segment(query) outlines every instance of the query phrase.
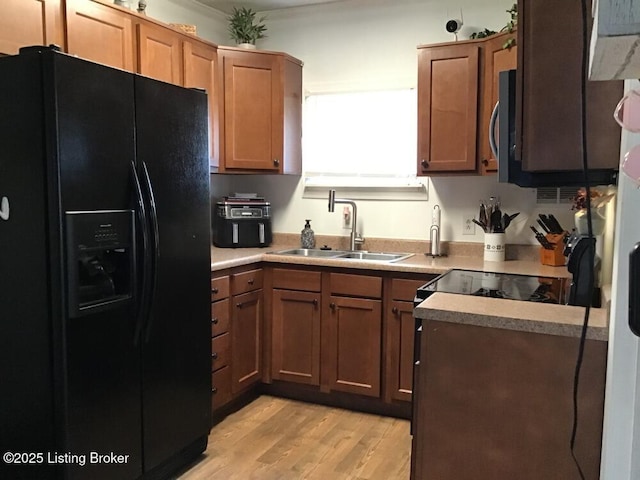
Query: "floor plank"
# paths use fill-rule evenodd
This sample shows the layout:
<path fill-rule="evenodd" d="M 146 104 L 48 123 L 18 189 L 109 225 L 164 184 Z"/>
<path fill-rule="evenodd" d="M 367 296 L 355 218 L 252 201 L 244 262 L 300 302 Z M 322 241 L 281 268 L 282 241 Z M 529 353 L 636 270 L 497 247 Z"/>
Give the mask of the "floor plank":
<path fill-rule="evenodd" d="M 411 440 L 408 421 L 339 409 L 268 396 L 262 396 L 242 409 L 226 418 L 211 430 L 208 449 L 202 457 L 177 477 L 181 480 L 303 480 L 389 480 L 405 480 L 409 478 Z"/>

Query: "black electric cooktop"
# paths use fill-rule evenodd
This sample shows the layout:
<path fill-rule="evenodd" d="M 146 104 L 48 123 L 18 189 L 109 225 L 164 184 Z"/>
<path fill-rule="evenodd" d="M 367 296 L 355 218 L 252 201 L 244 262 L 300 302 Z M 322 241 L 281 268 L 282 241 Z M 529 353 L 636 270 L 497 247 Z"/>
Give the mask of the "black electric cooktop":
<path fill-rule="evenodd" d="M 565 298 L 565 283 L 568 279 L 551 277 L 544 277 L 454 269 L 441 275 L 418 289 L 416 296 L 416 302 L 422 301 L 433 293 L 438 292 L 499 298 L 523 301 L 562 304 L 566 303 Z"/>

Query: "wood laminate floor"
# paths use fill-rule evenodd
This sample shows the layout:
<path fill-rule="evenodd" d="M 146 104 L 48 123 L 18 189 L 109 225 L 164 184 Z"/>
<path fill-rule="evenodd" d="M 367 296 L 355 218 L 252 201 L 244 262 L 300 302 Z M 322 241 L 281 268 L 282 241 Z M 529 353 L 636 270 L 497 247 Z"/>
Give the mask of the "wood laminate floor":
<path fill-rule="evenodd" d="M 267 396 L 261 396 L 244 408 L 226 418 L 212 429 L 206 453 L 177 478 L 181 480 L 219 479 L 224 480 L 296 480 L 300 479 L 347 480 L 405 480 L 409 480 L 411 440 L 409 432 L 409 421 L 350 411 Z"/>

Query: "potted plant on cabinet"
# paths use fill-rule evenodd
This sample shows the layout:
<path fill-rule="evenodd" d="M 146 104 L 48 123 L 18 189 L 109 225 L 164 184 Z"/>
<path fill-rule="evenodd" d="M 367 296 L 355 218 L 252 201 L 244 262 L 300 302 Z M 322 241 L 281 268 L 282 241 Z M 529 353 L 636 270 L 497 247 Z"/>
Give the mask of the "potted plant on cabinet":
<path fill-rule="evenodd" d="M 250 8 L 241 7 L 241 8 L 234 7 L 232 15 L 228 17 L 229 23 L 228 31 L 229 29 L 230 38 L 236 42 L 238 46 L 245 48 L 251 48 L 255 49 L 255 41 L 265 37 L 266 27 L 264 24 L 265 16 L 256 20 L 256 13 Z"/>

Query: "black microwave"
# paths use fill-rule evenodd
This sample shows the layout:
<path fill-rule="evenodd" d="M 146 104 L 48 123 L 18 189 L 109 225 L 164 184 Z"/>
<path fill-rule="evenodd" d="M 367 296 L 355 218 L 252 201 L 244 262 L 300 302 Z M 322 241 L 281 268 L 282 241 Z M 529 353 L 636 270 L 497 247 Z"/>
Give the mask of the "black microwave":
<path fill-rule="evenodd" d="M 498 149 L 496 158 L 498 159 L 498 182 L 515 184 L 521 187 L 552 187 L 573 186 L 580 187 L 585 185 L 584 172 L 578 171 L 529 172 L 522 170 L 522 161 L 516 158 L 516 143 L 518 139 L 516 125 L 516 69 L 499 72 L 499 102 L 497 106 L 498 120 Z M 589 179 L 591 185 L 607 185 L 616 183 L 617 171 L 610 169 L 589 169 Z M 495 131 L 492 127 L 490 135 Z"/>

